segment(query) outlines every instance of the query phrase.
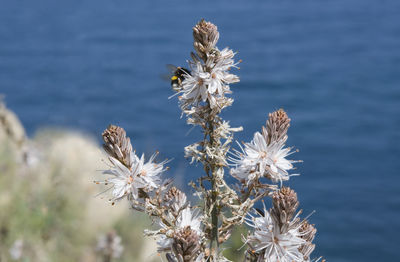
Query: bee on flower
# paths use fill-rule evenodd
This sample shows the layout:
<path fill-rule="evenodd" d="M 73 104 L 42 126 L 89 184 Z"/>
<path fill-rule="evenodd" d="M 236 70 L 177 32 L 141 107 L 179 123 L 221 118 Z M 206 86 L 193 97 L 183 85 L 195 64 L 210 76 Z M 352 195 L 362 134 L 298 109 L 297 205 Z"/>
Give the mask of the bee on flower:
<path fill-rule="evenodd" d="M 192 59 L 189 63 L 191 74 L 186 75 L 182 83 L 182 88 L 180 91 L 181 96 L 179 97 L 182 110 L 186 110 L 192 105 L 196 106 L 199 102 L 208 102 L 212 109 L 217 108 L 222 109 L 225 105 L 223 99 L 225 95 L 231 93 L 229 85 L 234 83 L 239 82 L 239 77 L 231 73 L 230 72 L 231 68 L 238 68 L 237 65 L 233 58 L 235 53 L 227 47 L 220 51 L 216 46 L 219 35 L 212 36 L 213 41 L 205 41 L 199 36 L 196 38 L 196 35 L 207 27 L 198 28 L 194 28 L 195 39 L 199 39 L 196 43 L 195 46 L 197 54 L 192 53 Z M 209 29 L 210 31 L 214 32 L 214 28 L 212 28 L 213 24 Z"/>

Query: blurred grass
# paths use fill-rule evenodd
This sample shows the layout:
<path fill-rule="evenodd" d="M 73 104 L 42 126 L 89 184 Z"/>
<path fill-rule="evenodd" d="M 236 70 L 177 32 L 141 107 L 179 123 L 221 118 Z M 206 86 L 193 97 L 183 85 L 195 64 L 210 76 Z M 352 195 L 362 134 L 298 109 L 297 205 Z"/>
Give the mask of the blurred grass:
<path fill-rule="evenodd" d="M 106 168 L 101 160 L 105 158 L 98 146 L 91 138 L 72 132 L 49 130 L 40 130 L 32 140 L 24 138 L 23 142 L 14 140 L 13 131 L 23 128 L 16 119 L 7 124 L 0 115 L 0 262 L 13 261 L 9 250 L 18 239 L 23 241 L 22 256 L 16 261 L 61 261 L 102 261 L 95 250 L 98 237 L 114 229 L 121 236 L 124 249 L 122 257 L 114 261 L 159 261 L 153 240 L 143 238 L 142 233 L 144 228 L 149 225 L 149 221 L 146 217 L 131 210 L 123 203 L 113 206 L 107 201 L 107 194 L 96 197 L 94 196 L 103 189 L 91 182 L 102 173 L 96 170 Z"/>

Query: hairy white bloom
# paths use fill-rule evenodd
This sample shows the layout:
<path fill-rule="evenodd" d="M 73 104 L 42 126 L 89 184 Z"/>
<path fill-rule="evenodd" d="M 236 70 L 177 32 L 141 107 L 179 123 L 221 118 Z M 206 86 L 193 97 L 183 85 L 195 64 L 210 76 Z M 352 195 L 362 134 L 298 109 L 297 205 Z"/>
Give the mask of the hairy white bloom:
<path fill-rule="evenodd" d="M 186 207 L 181 213 L 177 220 L 177 227 L 181 229 L 190 226 L 191 229 L 196 231 L 199 235 L 201 234 L 201 230 L 200 225 L 201 227 L 201 221 L 202 217 L 198 214 L 196 210 L 192 211 L 190 207 Z"/>
<path fill-rule="evenodd" d="M 255 132 L 253 140 L 249 143 L 245 143 L 241 150 L 243 152 L 234 151 L 233 155 L 238 158 L 230 158 L 235 167 L 231 171 L 231 175 L 241 181 L 243 181 L 248 185 L 252 183 L 257 179 L 263 176 L 267 177 L 274 182 L 281 182 L 289 179 L 289 175 L 288 170 L 294 169 L 292 163 L 299 161 L 289 160 L 285 158 L 295 152 L 289 148 L 285 148 L 284 140 L 274 141 L 268 145 L 264 136 L 260 132 Z"/>
<path fill-rule="evenodd" d="M 231 93 L 229 86 L 229 84 L 234 83 L 239 81 L 239 78 L 235 75 L 229 72 L 230 68 L 237 66 L 233 59 L 234 53 L 229 49 L 226 48 L 221 51 L 215 49 L 215 55 L 208 57 L 205 65 L 195 57 L 193 57 L 194 60 L 189 62 L 191 70 L 191 74 L 187 74 L 182 84 L 181 96 L 180 97 L 182 109 L 186 110 L 190 104 L 209 101 L 211 108 L 221 107 L 221 100 L 219 103 L 218 98 L 222 97 L 226 94 Z"/>
<path fill-rule="evenodd" d="M 186 100 L 192 99 L 196 101 L 201 101 L 205 102 L 208 95 L 207 84 L 210 78 L 210 74 L 204 71 L 203 65 L 198 61 L 190 63 L 191 70 L 192 70 L 190 75 L 186 75 L 184 80 L 182 83 L 182 95 L 180 99 L 185 101 Z"/>
<path fill-rule="evenodd" d="M 193 210 L 188 206 L 180 212 L 179 216 L 175 221 L 175 227 L 171 228 L 166 225 L 160 221 L 160 226 L 166 230 L 168 230 L 168 237 L 162 234 L 157 242 L 159 251 L 167 251 L 171 249 L 171 245 L 174 243 L 173 238 L 176 233 L 189 228 L 195 232 L 199 236 L 203 235 L 201 228 L 201 223 L 202 217 L 197 210 Z"/>
<path fill-rule="evenodd" d="M 139 164 L 136 168 L 136 171 L 138 175 L 144 182 L 146 191 L 149 191 L 159 187 L 162 181 L 159 175 L 167 169 L 163 166 L 169 161 L 167 160 L 166 160 L 160 163 L 155 163 L 154 160 L 157 155 L 157 153 L 151 156 L 149 160 L 145 163 L 144 162 L 144 157 L 143 153 L 140 159 Z"/>
<path fill-rule="evenodd" d="M 304 235 L 300 232 L 301 223 L 295 223 L 286 230 L 282 232 L 278 222 L 274 216 L 273 216 L 264 208 L 264 214 L 260 214 L 256 217 L 251 216 L 249 224 L 255 230 L 253 234 L 248 237 L 247 242 L 253 248 L 252 252 L 257 254 L 264 259 L 258 261 L 273 262 L 279 261 L 282 262 L 304 262 L 304 256 L 300 251 L 300 249 L 307 241 L 301 237 Z"/>
<path fill-rule="evenodd" d="M 161 183 L 160 174 L 165 171 L 164 165 L 166 161 L 159 163 L 153 163 L 156 154 L 151 156 L 148 162 L 145 163 L 144 155 L 142 155 L 140 159 L 135 155 L 133 157 L 131 170 L 129 169 L 119 161 L 113 157 L 109 157 L 110 161 L 112 164 L 112 168 L 103 172 L 105 174 L 114 176 L 104 181 L 106 184 L 111 183 L 113 190 L 112 194 L 114 200 L 118 201 L 125 197 L 131 197 L 134 199 L 139 199 L 138 189 L 142 189 L 146 192 L 149 192 L 157 188 Z"/>
<path fill-rule="evenodd" d="M 144 187 L 143 181 L 135 176 L 126 166 L 122 165 L 119 161 L 112 157 L 108 157 L 113 167 L 110 169 L 103 172 L 105 174 L 113 176 L 113 177 L 107 179 L 103 182 L 106 184 L 110 183 L 112 186 L 113 192 L 112 190 L 113 200 L 117 201 L 127 196 L 131 196 L 136 199 L 138 195 L 138 188 Z"/>

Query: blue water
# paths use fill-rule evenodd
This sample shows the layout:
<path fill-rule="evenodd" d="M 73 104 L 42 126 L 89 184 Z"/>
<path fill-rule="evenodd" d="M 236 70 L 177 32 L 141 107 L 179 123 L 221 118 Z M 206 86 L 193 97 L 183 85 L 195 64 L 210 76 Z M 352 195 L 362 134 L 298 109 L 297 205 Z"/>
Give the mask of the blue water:
<path fill-rule="evenodd" d="M 297 190 L 305 214 L 317 210 L 311 219 L 318 229 L 315 256 L 322 255 L 330 261 L 400 261 L 399 245 L 400 221 L 400 132 L 400 0 L 276 1 L 198 1 L 194 2 L 173 0 L 165 1 L 92 0 L 84 1 L 9 1 L 1 0 L 0 5 L 0 93 L 5 94 L 7 105 L 18 114 L 31 136 L 41 127 L 63 127 L 80 130 L 98 137 L 110 122 L 124 127 L 132 138 L 135 149 L 149 153 L 159 149 L 163 157 L 174 158 L 168 175 L 173 176 L 182 186 L 199 175 L 200 169 L 191 168 L 183 157 L 183 147 L 201 138 L 198 130 L 185 135 L 190 129 L 180 117 L 176 99 L 166 99 L 172 94 L 167 83 L 158 76 L 166 72 L 165 63 L 184 65 L 192 48 L 191 27 L 202 17 L 211 20 L 218 25 L 221 33 L 220 47 L 228 46 L 239 52 L 237 57 L 243 60 L 240 72 L 241 82 L 233 86 L 235 104 L 223 114 L 234 126 L 243 125 L 246 129 L 236 137 L 246 141 L 265 123 L 267 113 L 283 106 L 292 118 L 292 126 L 289 132 L 289 144 L 301 149 L 294 157 L 305 161 L 297 167 L 302 176 L 293 178 L 288 184 Z"/>

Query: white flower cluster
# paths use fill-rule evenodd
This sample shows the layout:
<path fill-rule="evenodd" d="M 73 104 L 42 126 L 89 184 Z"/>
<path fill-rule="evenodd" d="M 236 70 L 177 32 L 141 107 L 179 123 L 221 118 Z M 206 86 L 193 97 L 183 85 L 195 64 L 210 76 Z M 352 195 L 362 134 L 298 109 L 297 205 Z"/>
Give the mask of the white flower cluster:
<path fill-rule="evenodd" d="M 187 228 L 193 231 L 200 237 L 204 234 L 201 229 L 201 221 L 202 217 L 197 210 L 192 210 L 189 206 L 183 209 L 177 219 L 173 222 L 176 224 L 172 227 L 160 221 L 159 225 L 162 228 L 169 231 L 164 235 L 160 236 L 160 239 L 156 242 L 159 246 L 159 251 L 170 251 L 174 242 L 174 237 L 176 233 Z"/>
<path fill-rule="evenodd" d="M 244 181 L 248 186 L 261 177 L 265 177 L 269 178 L 274 182 L 280 182 L 289 180 L 289 175 L 288 170 L 294 169 L 292 163 L 297 162 L 297 161 L 285 159 L 285 158 L 295 152 L 288 148 L 284 148 L 285 145 L 283 141 L 277 141 L 273 142 L 268 145 L 264 136 L 260 133 L 256 132 L 252 141 L 244 144 L 244 148 L 241 146 L 241 152 L 235 150 L 233 154 L 237 158 L 230 158 L 235 166 L 231 171 L 231 175 L 240 181 Z"/>
<path fill-rule="evenodd" d="M 233 51 L 227 48 L 220 51 L 214 46 L 214 55 L 208 56 L 206 62 L 202 63 L 200 59 L 194 55 L 192 56 L 193 60 L 189 62 L 191 70 L 191 74 L 187 74 L 182 84 L 181 96 L 179 97 L 183 111 L 187 110 L 188 105 L 195 105 L 201 102 L 209 102 L 211 109 L 218 108 L 222 110 L 225 94 L 231 94 L 229 84 L 239 82 L 239 78 L 235 75 L 231 74 L 229 70 L 237 65 L 233 59 L 234 55 Z"/>
<path fill-rule="evenodd" d="M 153 154 L 147 162 L 145 162 L 144 154 L 139 158 L 132 149 L 129 138 L 126 137 L 126 133 L 121 127 L 111 126 L 103 132 L 103 138 L 105 142 L 104 147 L 109 156 L 109 160 L 111 164 L 110 169 L 104 171 L 103 173 L 111 176 L 102 182 L 107 185 L 111 184 L 112 194 L 112 201 L 118 201 L 125 198 L 137 200 L 141 197 L 140 193 L 145 194 L 149 194 L 160 186 L 162 182 L 160 176 L 166 169 L 163 165 L 168 161 L 164 161 L 160 163 L 155 163 L 154 160 L 158 153 Z"/>
<path fill-rule="evenodd" d="M 288 147 L 285 148 L 285 143 L 287 139 L 286 130 L 280 131 L 275 131 L 268 125 L 273 125 L 277 121 L 267 121 L 267 129 L 263 128 L 262 135 L 259 131 L 255 133 L 253 139 L 250 143 L 244 143 L 244 147 L 240 146 L 240 151 L 234 150 L 230 159 L 234 167 L 230 171 L 232 176 L 248 186 L 252 184 L 262 177 L 268 177 L 273 183 L 289 180 L 289 170 L 293 169 L 293 163 L 300 161 L 288 160 L 287 157 L 293 153 L 292 148 Z M 288 119 L 285 112 L 282 109 L 270 115 L 270 119 L 279 114 Z M 282 134 L 274 134 L 277 132 L 285 132 Z"/>
<path fill-rule="evenodd" d="M 113 176 L 104 182 L 112 184 L 113 188 L 112 194 L 113 196 L 113 200 L 118 201 L 126 197 L 130 198 L 131 197 L 136 200 L 139 198 L 138 191 L 140 188 L 145 192 L 150 192 L 158 187 L 162 181 L 160 177 L 160 174 L 165 171 L 164 165 L 166 161 L 159 163 L 155 163 L 154 159 L 157 154 L 152 155 L 150 159 L 146 162 L 143 154 L 140 159 L 139 157 L 132 153 L 132 166 L 128 168 L 120 163 L 116 158 L 108 157 L 112 165 L 111 169 L 106 170 L 102 173 Z"/>
<path fill-rule="evenodd" d="M 247 219 L 247 224 L 254 228 L 254 232 L 248 235 L 246 241 L 249 245 L 248 256 L 253 257 L 252 261 L 263 262 L 310 262 L 310 255 L 316 246 L 312 242 L 315 236 L 316 230 L 306 219 L 301 220 L 299 216 L 302 213 L 296 211 L 299 204 L 296 193 L 291 189 L 287 187 L 283 187 L 278 191 L 274 192 L 272 196 L 272 202 L 273 206 L 270 210 L 266 210 L 265 205 L 263 210 L 256 210 L 256 216 L 250 215 Z"/>
<path fill-rule="evenodd" d="M 254 228 L 254 233 L 249 237 L 247 241 L 253 248 L 252 252 L 263 253 L 259 258 L 260 261 L 270 262 L 274 262 L 278 261 L 283 262 L 304 262 L 304 254 L 299 251 L 302 245 L 306 244 L 306 240 L 301 237 L 302 233 L 300 232 L 301 224 L 295 226 L 286 231 L 282 232 L 279 223 L 274 216 L 273 216 L 264 208 L 263 214 L 260 214 L 256 217 L 252 217 L 251 221 L 247 224 Z"/>

